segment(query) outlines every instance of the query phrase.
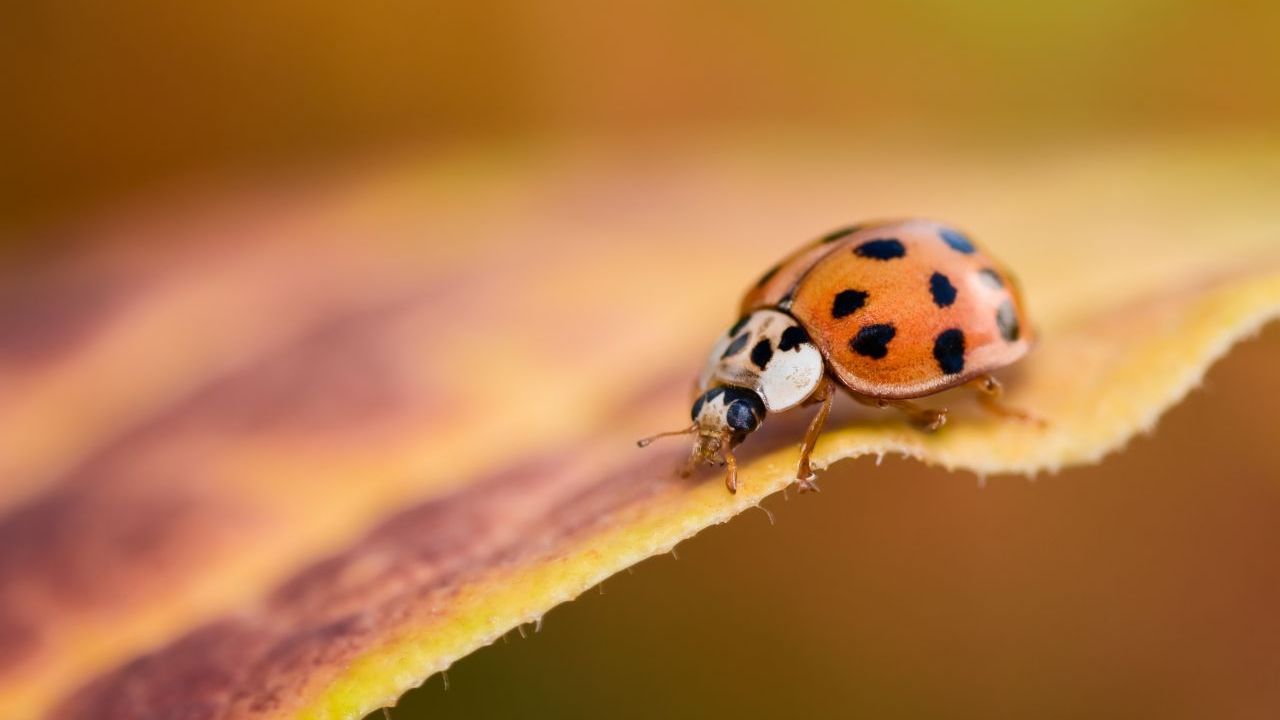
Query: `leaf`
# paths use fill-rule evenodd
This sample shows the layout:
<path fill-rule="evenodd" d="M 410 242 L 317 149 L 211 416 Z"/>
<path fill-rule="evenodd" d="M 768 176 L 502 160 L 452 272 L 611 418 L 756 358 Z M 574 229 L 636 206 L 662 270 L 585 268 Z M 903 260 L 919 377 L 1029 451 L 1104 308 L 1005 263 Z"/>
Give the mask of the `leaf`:
<path fill-rule="evenodd" d="M 893 416 L 840 407 L 814 458 L 822 465 L 867 453 L 903 452 L 933 464 L 985 473 L 1032 473 L 1099 459 L 1154 424 L 1232 344 L 1280 314 L 1280 224 L 1273 216 L 1275 175 L 1265 148 L 1247 145 L 1176 154 L 1154 146 L 1065 152 L 1028 161 L 934 153 L 799 152 L 780 155 L 707 149 L 672 159 L 490 162 L 468 158 L 349 183 L 295 199 L 277 197 L 104 230 L 95 251 L 12 272 L 0 308 L 0 468 L 0 693 L 15 716 L 135 718 L 182 710 L 186 717 L 360 718 L 459 658 L 622 570 L 752 506 L 790 483 L 805 413 L 775 417 L 744 447 L 740 494 L 728 496 L 714 470 L 686 482 L 671 471 L 687 448 L 677 441 L 639 451 L 635 437 L 681 424 L 689 382 L 710 340 L 730 322 L 739 289 L 803 239 L 859 217 L 926 214 L 965 226 L 1019 272 L 1043 341 L 1007 378 L 1011 401 L 1048 418 L 1047 429 L 986 418 L 955 392 L 936 399 L 954 409 L 951 423 L 938 435 L 919 435 Z"/>

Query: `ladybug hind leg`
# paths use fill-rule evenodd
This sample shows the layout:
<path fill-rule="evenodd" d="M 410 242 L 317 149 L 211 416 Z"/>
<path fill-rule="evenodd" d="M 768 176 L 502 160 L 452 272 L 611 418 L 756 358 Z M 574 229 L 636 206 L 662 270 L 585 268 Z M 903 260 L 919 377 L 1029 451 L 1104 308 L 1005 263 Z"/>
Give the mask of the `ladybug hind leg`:
<path fill-rule="evenodd" d="M 979 402 L 987 412 L 997 416 L 1028 423 L 1043 427 L 1047 425 L 1046 421 L 1034 413 L 1018 408 L 1007 405 L 1002 402 L 1003 391 L 1003 385 L 991 375 L 983 375 L 968 383 L 975 391 Z"/>

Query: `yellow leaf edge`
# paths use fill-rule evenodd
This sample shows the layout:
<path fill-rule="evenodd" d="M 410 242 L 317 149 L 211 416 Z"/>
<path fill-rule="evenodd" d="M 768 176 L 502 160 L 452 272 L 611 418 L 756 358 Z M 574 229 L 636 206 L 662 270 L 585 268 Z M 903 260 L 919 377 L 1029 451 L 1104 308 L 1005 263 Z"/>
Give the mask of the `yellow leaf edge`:
<path fill-rule="evenodd" d="M 580 541 L 571 550 L 547 562 L 516 568 L 465 587 L 454 596 L 451 609 L 424 625 L 353 661 L 311 701 L 291 715 L 304 720 L 356 720 L 381 707 L 392 706 L 401 695 L 468 654 L 494 642 L 515 627 L 537 621 L 553 607 L 573 599 L 622 570 L 651 557 L 670 553 L 678 544 L 710 526 L 724 523 L 793 483 L 796 449 L 785 449 L 762 457 L 742 468 L 740 493 L 729 496 L 719 482 L 707 482 L 675 496 L 658 499 L 656 508 Z M 1105 427 L 1092 427 L 1088 435 L 1073 443 L 1048 442 L 1029 446 L 1018 456 L 993 459 L 979 444 L 951 438 L 945 441 L 883 425 L 855 426 L 826 433 L 813 456 L 818 468 L 862 455 L 898 453 L 932 464 L 979 473 L 1035 473 L 1098 461 L 1155 425 L 1159 417 L 1198 386 L 1210 367 L 1241 341 L 1257 334 L 1267 323 L 1280 318 L 1280 273 L 1210 290 L 1187 305 L 1176 331 L 1160 334 L 1137 343 L 1131 355 L 1174 358 L 1154 380 L 1148 377 Z"/>

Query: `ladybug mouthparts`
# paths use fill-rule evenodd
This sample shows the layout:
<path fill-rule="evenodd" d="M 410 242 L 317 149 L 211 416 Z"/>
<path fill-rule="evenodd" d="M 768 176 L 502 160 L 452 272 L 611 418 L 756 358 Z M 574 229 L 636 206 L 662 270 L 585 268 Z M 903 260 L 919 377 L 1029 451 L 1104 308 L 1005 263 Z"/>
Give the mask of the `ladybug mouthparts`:
<path fill-rule="evenodd" d="M 691 452 L 688 470 L 691 471 L 699 462 L 713 465 L 722 464 L 721 451 L 727 443 L 730 448 L 739 444 L 745 439 L 745 433 L 736 438 L 723 430 L 713 430 L 709 428 L 700 430 Z"/>

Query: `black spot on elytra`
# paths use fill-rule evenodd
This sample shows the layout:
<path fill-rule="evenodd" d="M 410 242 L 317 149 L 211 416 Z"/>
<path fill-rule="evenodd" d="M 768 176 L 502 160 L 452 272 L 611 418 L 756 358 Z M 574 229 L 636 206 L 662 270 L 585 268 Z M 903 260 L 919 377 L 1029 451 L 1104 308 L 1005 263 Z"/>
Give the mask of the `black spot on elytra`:
<path fill-rule="evenodd" d="M 866 292 L 851 289 L 847 289 L 837 294 L 834 299 L 832 309 L 832 316 L 837 319 L 843 318 L 855 312 L 864 306 L 868 297 Z"/>
<path fill-rule="evenodd" d="M 1007 300 L 997 308 L 996 321 L 1001 334 L 1004 339 L 1009 342 L 1016 341 L 1020 335 L 1020 328 L 1017 317 L 1016 311 L 1012 302 Z"/>
<path fill-rule="evenodd" d="M 957 295 L 957 291 L 950 281 L 948 277 L 935 271 L 930 278 L 930 291 L 932 295 L 934 303 L 940 308 L 944 308 L 951 305 L 955 302 Z"/>
<path fill-rule="evenodd" d="M 854 248 L 854 253 L 861 257 L 885 261 L 902 257 L 906 254 L 904 245 L 897 239 L 888 238 L 867 241 Z"/>
<path fill-rule="evenodd" d="M 771 359 L 773 354 L 773 350 L 768 338 L 760 340 L 752 349 L 750 356 L 751 362 L 763 371 Z"/>
<path fill-rule="evenodd" d="M 749 321 L 750 315 L 745 315 L 738 320 L 737 320 L 733 326 L 728 330 L 727 335 L 729 337 L 735 336 L 747 323 Z"/>
<path fill-rule="evenodd" d="M 953 328 L 944 331 L 938 335 L 934 343 L 933 354 L 940 368 L 944 374 L 956 374 L 963 371 L 965 363 L 965 334 L 959 329 Z"/>
<path fill-rule="evenodd" d="M 810 337 L 803 327 L 797 326 L 788 327 L 781 335 L 778 347 L 779 351 L 788 351 L 793 349 L 804 343 L 810 342 Z"/>
<path fill-rule="evenodd" d="M 953 249 L 964 254 L 973 254 L 976 250 L 971 241 L 963 234 L 955 230 L 949 229 L 942 229 L 939 233 L 941 238 Z"/>
<path fill-rule="evenodd" d="M 722 355 L 721 360 L 726 359 L 735 355 L 742 351 L 750 337 L 749 333 L 743 333 L 734 339 L 728 346 Z"/>
<path fill-rule="evenodd" d="M 1000 275 L 994 270 L 990 268 L 985 268 L 978 271 L 978 275 L 981 282 L 992 289 L 1002 289 L 1004 286 L 1004 282 Z"/>
<path fill-rule="evenodd" d="M 890 324 L 871 324 L 861 328 L 857 334 L 850 342 L 851 349 L 858 354 L 878 360 L 884 358 L 888 352 L 888 344 L 896 335 L 896 328 Z"/>
<path fill-rule="evenodd" d="M 820 240 L 821 243 L 830 243 L 848 236 L 858 231 L 862 227 L 859 225 L 851 225 L 833 231 L 823 236 Z"/>
<path fill-rule="evenodd" d="M 761 287 L 768 283 L 779 271 L 781 269 L 781 265 L 775 265 L 767 271 L 764 274 L 756 283 L 756 287 Z"/>

